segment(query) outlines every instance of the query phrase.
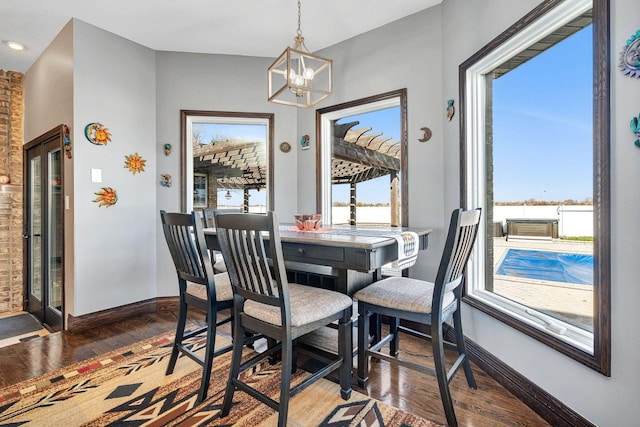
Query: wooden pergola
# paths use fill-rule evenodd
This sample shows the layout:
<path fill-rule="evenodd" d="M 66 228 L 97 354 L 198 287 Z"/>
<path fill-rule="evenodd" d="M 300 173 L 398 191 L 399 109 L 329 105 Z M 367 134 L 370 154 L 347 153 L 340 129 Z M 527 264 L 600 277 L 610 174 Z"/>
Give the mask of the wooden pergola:
<path fill-rule="evenodd" d="M 213 141 L 209 144 L 193 143 L 193 172 L 207 175 L 208 189 L 208 205 L 217 207 L 217 193 L 219 189 L 236 190 L 242 190 L 244 194 L 244 211 L 248 211 L 249 199 L 249 190 L 254 189 L 260 190 L 266 188 L 267 182 L 266 176 L 267 172 L 266 164 L 267 160 L 266 142 L 251 142 L 240 140 L 232 140 L 227 139 L 219 141 Z"/>
<path fill-rule="evenodd" d="M 384 176 L 390 176 L 389 181 L 391 208 L 391 225 L 400 225 L 400 187 L 399 183 L 401 146 L 400 142 L 384 136 L 381 132 L 372 132 L 372 127 L 355 128 L 359 121 L 340 124 L 334 122 L 332 170 L 332 184 L 350 184 L 350 224 L 355 225 L 357 200 L 356 184 Z M 249 189 L 266 189 L 267 157 L 266 143 L 224 139 L 205 144 L 193 142 L 193 172 L 207 175 L 208 206 L 217 206 L 217 193 L 219 189 L 242 190 L 244 194 L 244 210 L 248 211 Z"/>
<path fill-rule="evenodd" d="M 392 137 L 386 137 L 380 132 L 369 133 L 372 127 L 354 128 L 360 123 L 357 121 L 341 124 L 333 123 L 333 137 L 332 184 L 350 184 L 350 224 L 355 225 L 357 221 L 356 214 L 357 199 L 356 184 L 373 179 L 389 175 L 390 181 L 391 225 L 396 226 L 401 225 L 400 212 L 400 186 L 399 182 L 401 166 L 401 146 L 400 141 L 392 141 Z"/>

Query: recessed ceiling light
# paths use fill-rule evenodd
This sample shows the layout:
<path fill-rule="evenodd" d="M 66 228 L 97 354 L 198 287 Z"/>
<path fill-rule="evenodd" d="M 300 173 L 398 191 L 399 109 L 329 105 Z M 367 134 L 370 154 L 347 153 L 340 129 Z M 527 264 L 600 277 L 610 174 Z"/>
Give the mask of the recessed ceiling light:
<path fill-rule="evenodd" d="M 2 40 L 2 44 L 3 44 L 12 49 L 18 51 L 23 51 L 27 49 L 27 46 L 19 42 L 10 40 Z"/>

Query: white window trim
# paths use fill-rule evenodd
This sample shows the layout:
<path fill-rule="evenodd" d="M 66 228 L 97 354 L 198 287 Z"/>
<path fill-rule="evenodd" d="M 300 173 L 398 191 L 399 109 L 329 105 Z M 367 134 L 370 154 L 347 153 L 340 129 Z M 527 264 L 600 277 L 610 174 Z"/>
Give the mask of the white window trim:
<path fill-rule="evenodd" d="M 466 70 L 466 113 L 468 120 L 465 138 L 467 145 L 466 172 L 466 205 L 487 209 L 485 198 L 486 193 L 485 144 L 485 114 L 484 101 L 486 94 L 485 75 L 508 59 L 572 20 L 592 8 L 591 0 L 565 1 L 551 10 L 542 18 L 533 23 Z M 480 232 L 468 267 L 467 294 L 499 311 L 532 327 L 557 338 L 589 354 L 594 355 L 594 334 L 562 321 L 533 310 L 484 289 L 486 258 L 484 250 L 486 241 L 486 232 Z"/>
<path fill-rule="evenodd" d="M 322 114 L 320 124 L 322 137 L 321 146 L 321 169 L 320 173 L 321 181 L 322 201 L 321 210 L 325 224 L 332 224 L 332 219 L 331 215 L 332 211 L 331 183 L 332 151 L 333 128 L 331 122 L 342 118 L 371 112 L 400 106 L 401 97 L 397 96 L 392 98 L 356 106 Z"/>

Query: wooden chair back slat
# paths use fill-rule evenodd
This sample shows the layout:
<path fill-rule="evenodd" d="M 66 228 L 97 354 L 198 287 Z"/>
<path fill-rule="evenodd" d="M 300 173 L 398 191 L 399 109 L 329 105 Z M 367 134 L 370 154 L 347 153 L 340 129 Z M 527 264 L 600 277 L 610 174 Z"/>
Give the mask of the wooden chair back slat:
<path fill-rule="evenodd" d="M 213 272 L 209 256 L 203 236 L 200 218 L 194 213 L 186 217 L 181 214 L 168 213 L 161 211 L 163 223 L 163 229 L 169 250 L 171 254 L 179 278 L 187 281 L 207 285 L 209 277 L 213 277 Z M 188 217 L 188 221 L 184 220 Z"/>
<path fill-rule="evenodd" d="M 440 266 L 437 275 L 435 285 L 435 298 L 437 302 L 439 296 L 457 288 L 461 285 L 465 269 L 471 254 L 479 226 L 481 209 L 466 211 L 461 209 L 455 210 L 452 214 L 447 239 Z"/>
<path fill-rule="evenodd" d="M 215 219 L 217 226 L 216 231 L 229 272 L 231 281 L 236 290 L 242 297 L 251 299 L 268 304 L 282 306 L 281 293 L 278 287 L 278 282 L 274 278 L 271 267 L 270 256 L 274 251 L 271 247 L 280 243 L 278 237 L 274 237 L 274 213 L 270 212 L 266 215 L 260 214 L 237 214 L 227 213 L 216 215 Z M 266 240 L 262 233 L 267 233 L 271 238 Z M 272 242 L 272 238 L 277 240 L 277 242 Z"/>

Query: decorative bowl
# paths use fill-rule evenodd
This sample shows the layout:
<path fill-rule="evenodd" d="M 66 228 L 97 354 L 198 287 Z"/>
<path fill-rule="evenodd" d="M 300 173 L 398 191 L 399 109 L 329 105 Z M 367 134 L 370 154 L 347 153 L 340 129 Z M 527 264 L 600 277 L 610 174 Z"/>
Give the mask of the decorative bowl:
<path fill-rule="evenodd" d="M 295 222 L 296 227 L 300 230 L 307 230 L 305 231 L 316 230 L 322 226 L 321 222 L 322 214 L 294 214 Z"/>

